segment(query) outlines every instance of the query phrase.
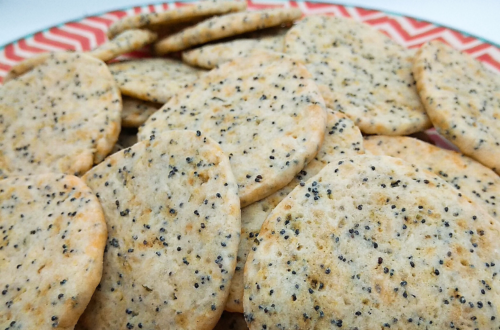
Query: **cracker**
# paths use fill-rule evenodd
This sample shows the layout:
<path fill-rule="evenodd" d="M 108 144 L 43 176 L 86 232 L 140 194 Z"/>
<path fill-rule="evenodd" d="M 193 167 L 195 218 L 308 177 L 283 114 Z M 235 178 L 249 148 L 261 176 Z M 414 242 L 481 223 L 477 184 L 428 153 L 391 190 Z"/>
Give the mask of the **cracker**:
<path fill-rule="evenodd" d="M 121 121 L 122 127 L 136 128 L 143 124 L 150 116 L 160 108 L 161 108 L 161 104 L 149 102 L 125 96 L 123 98 L 123 105 Z"/>
<path fill-rule="evenodd" d="M 235 265 L 240 229 L 240 209 L 236 183 L 232 174 L 228 158 L 213 140 L 195 132 L 185 131 L 171 131 L 148 141 L 142 142 L 109 157 L 104 162 L 87 173 L 83 178 L 98 197 L 103 207 L 109 232 L 105 255 L 102 280 L 89 305 L 79 322 L 85 327 L 92 329 L 213 329 L 223 310 Z"/>
<path fill-rule="evenodd" d="M 119 56 L 139 49 L 153 42 L 157 39 L 157 34 L 147 30 L 135 29 L 123 31 L 113 39 L 102 44 L 88 53 L 90 55 L 104 61 L 109 61 Z"/>
<path fill-rule="evenodd" d="M 243 314 L 239 313 L 235 313 L 223 312 L 223 313 L 219 321 L 215 327 L 214 330 L 248 330 Z"/>
<path fill-rule="evenodd" d="M 440 42 L 432 42 L 422 46 L 415 58 L 414 72 L 417 82 L 418 90 L 431 120 L 438 132 L 455 145 L 466 155 L 480 162 L 500 175 L 500 76 L 487 70 L 481 63 L 470 56 L 453 49 Z"/>
<path fill-rule="evenodd" d="M 283 53 L 284 35 L 279 35 L 277 36 L 272 36 L 256 39 L 240 39 L 227 42 L 204 46 L 199 48 L 188 51 L 182 53 L 182 60 L 187 64 L 207 69 L 212 69 L 224 63 L 239 57 L 248 57 L 255 51 L 265 50 Z"/>
<path fill-rule="evenodd" d="M 0 243 L 0 328 L 5 329 L 73 329 L 79 317 L 83 312 L 101 278 L 103 255 L 107 232 L 102 209 L 97 199 L 81 179 L 70 175 L 56 174 L 43 174 L 29 177 L 18 177 L 0 181 L 0 229 L 2 236 Z"/>
<path fill-rule="evenodd" d="M 500 221 L 500 204 L 497 200 L 500 196 L 500 177 L 493 171 L 472 159 L 457 152 L 440 148 L 413 138 L 405 137 L 373 136 L 365 137 L 365 146 L 373 155 L 384 155 L 401 158 L 419 168 L 430 171 L 439 176 L 487 211 L 494 218 Z"/>
<path fill-rule="evenodd" d="M 242 209 L 241 217 L 242 221 L 241 240 L 239 245 L 237 263 L 230 290 L 229 297 L 226 304 L 226 310 L 236 312 L 243 313 L 243 296 L 244 286 L 243 273 L 245 262 L 255 240 L 258 236 L 263 223 L 272 210 L 299 184 L 306 181 L 318 173 L 324 166 L 337 157 L 342 156 L 356 155 L 364 153 L 363 142 L 362 136 L 359 130 L 350 119 L 346 118 L 343 114 L 328 109 L 327 126 L 323 143 L 315 158 L 286 186 L 280 190 L 269 196 Z"/>
<path fill-rule="evenodd" d="M 270 27 L 278 26 L 284 23 L 292 22 L 302 16 L 302 12 L 296 8 L 277 8 L 257 11 L 236 13 L 215 17 L 204 21 L 194 26 L 160 40 L 155 45 L 155 51 L 159 54 L 164 54 L 187 49 L 191 47 L 227 37 L 233 36 Z"/>
<path fill-rule="evenodd" d="M 53 53 L 46 61 L 27 73 L 5 84 L 0 90 L 0 131 L 0 167 L 4 172 L 18 175 L 47 172 L 59 172 L 78 175 L 84 173 L 95 163 L 99 163 L 113 148 L 120 130 L 121 96 L 109 71 L 103 62 L 84 54 L 70 53 Z"/>
<path fill-rule="evenodd" d="M 212 16 L 225 14 L 233 12 L 244 11 L 247 6 L 246 2 L 234 1 L 211 0 L 209 1 L 202 1 L 194 5 L 184 6 L 158 13 L 147 13 L 126 17 L 112 24 L 107 32 L 110 39 L 124 31 L 129 29 L 142 28 L 152 29 L 165 28 L 200 20 Z"/>
<path fill-rule="evenodd" d="M 384 156 L 356 156 L 348 158 L 340 158 L 328 165 L 316 176 L 307 181 L 303 187 L 297 187 L 267 218 L 258 237 L 255 251 L 251 253 L 245 266 L 245 316 L 250 329 L 330 329 L 337 327 L 348 329 L 452 329 L 492 329 L 498 327 L 500 296 L 498 279 L 500 250 L 500 225 L 482 209 L 459 193 L 444 181 L 431 173 L 417 170 L 400 159 Z"/>
<path fill-rule="evenodd" d="M 186 85 L 196 80 L 203 71 L 184 64 L 180 61 L 171 59 L 142 59 L 110 64 L 109 67 L 119 87 L 122 94 L 134 97 L 143 100 L 158 103 L 165 103 L 175 94 L 183 90 Z"/>
<path fill-rule="evenodd" d="M 288 32 L 285 38 L 285 53 L 304 62 L 318 84 L 327 105 L 334 110 L 343 112 L 351 118 L 364 134 L 406 135 L 429 128 L 431 123 L 419 98 L 412 73 L 412 53 L 383 34 L 368 25 L 346 18 L 327 16 L 310 16 L 303 19 Z"/>
<path fill-rule="evenodd" d="M 323 139 L 326 123 L 326 113 L 323 102 L 318 90 L 304 66 L 295 62 L 283 55 L 261 54 L 247 58 L 243 58 L 224 64 L 204 75 L 197 81 L 182 91 L 148 119 L 146 123 L 139 128 L 139 140 L 146 140 L 167 130 L 178 129 L 198 130 L 214 138 L 229 157 L 233 171 L 239 186 L 239 194 L 242 207 L 246 206 L 271 194 L 288 184 L 293 178 L 316 153 Z"/>

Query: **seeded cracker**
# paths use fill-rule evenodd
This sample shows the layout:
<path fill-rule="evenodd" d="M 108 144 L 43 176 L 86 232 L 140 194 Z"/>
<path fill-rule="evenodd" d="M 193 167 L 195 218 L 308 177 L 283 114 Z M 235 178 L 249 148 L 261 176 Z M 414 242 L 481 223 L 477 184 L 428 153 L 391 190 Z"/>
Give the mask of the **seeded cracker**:
<path fill-rule="evenodd" d="M 229 1 L 209 0 L 207 1 L 202 1 L 194 5 L 184 6 L 159 13 L 149 13 L 141 14 L 124 18 L 112 24 L 108 32 L 108 35 L 110 39 L 122 32 L 129 29 L 142 28 L 146 28 L 155 30 L 161 27 L 173 26 L 189 22 L 194 22 L 215 15 L 220 15 L 233 12 L 244 11 L 247 6 L 246 2 L 241 1 Z"/>
<path fill-rule="evenodd" d="M 198 130 L 212 137 L 230 158 L 232 168 L 239 186 L 239 194 L 242 207 L 246 206 L 271 194 L 288 184 L 293 178 L 316 153 L 323 139 L 326 123 L 326 113 L 322 99 L 306 68 L 283 55 L 262 54 L 248 58 L 242 58 L 225 64 L 209 72 L 176 96 L 148 119 L 146 123 L 139 128 L 139 140 L 147 140 L 167 130 L 180 129 Z"/>
<path fill-rule="evenodd" d="M 493 329 L 499 326 L 500 306 L 499 279 L 500 225 L 481 208 L 463 196 L 441 179 L 428 172 L 419 171 L 399 159 L 385 156 L 355 156 L 350 158 L 337 158 L 338 162 L 329 164 L 302 187 L 297 187 L 267 218 L 259 235 L 256 250 L 249 255 L 245 268 L 245 287 L 244 306 L 246 319 L 250 329 L 325 329 L 337 326 L 347 329 L 446 329 L 450 328 L 471 329 Z"/>
<path fill-rule="evenodd" d="M 95 163 L 99 163 L 111 150 L 117 139 L 120 129 L 121 97 L 113 79 L 104 62 L 83 54 L 69 53 L 54 53 L 35 69 L 5 84 L 0 90 L 0 131 L 0 169 L 7 173 L 18 174 L 27 174 L 47 172 L 60 172 L 79 175 L 84 173 Z"/>
<path fill-rule="evenodd" d="M 488 168 L 473 160 L 457 152 L 440 148 L 413 138 L 405 137 L 371 136 L 365 138 L 365 146 L 372 154 L 379 155 L 385 155 L 400 158 L 422 169 L 430 171 L 439 176 L 487 211 L 494 218 L 500 221 L 500 179 L 497 174 Z"/>
<path fill-rule="evenodd" d="M 143 60 L 136 60 L 110 64 L 109 67 L 119 87 L 122 94 L 134 97 L 143 100 L 158 103 L 165 103 L 175 94 L 183 90 L 186 85 L 196 80 L 203 71 L 186 65 L 179 61 L 171 59 L 147 59 Z"/>
<path fill-rule="evenodd" d="M 213 140 L 195 132 L 185 131 L 170 131 L 149 141 L 142 142 L 109 157 L 104 162 L 87 173 L 83 178 L 98 197 L 103 207 L 109 232 L 104 261 L 103 278 L 80 322 L 82 326 L 91 329 L 213 329 L 223 310 L 235 266 L 240 229 L 240 209 L 236 183 L 232 174 L 228 158 Z"/>
<path fill-rule="evenodd" d="M 113 39 L 106 42 L 88 53 L 90 55 L 104 61 L 109 61 L 123 54 L 140 49 L 148 44 L 154 42 L 157 38 L 156 34 L 148 30 L 132 29 L 121 33 Z"/>
<path fill-rule="evenodd" d="M 101 277 L 103 254 L 106 238 L 106 225 L 101 207 L 89 188 L 77 177 L 60 174 L 45 174 L 29 177 L 18 177 L 0 181 L 0 229 L 2 236 L 0 243 L 0 329 L 73 329 L 79 317 L 87 305 Z"/>
<path fill-rule="evenodd" d="M 255 51 L 265 50 L 283 53 L 284 47 L 284 35 L 280 35 L 276 36 L 271 36 L 255 39 L 240 39 L 232 41 L 210 45 L 203 46 L 199 48 L 187 51 L 182 53 L 182 60 L 187 64 L 208 69 L 216 68 L 215 67 L 238 57 L 248 57 Z"/>
<path fill-rule="evenodd" d="M 457 146 L 462 152 L 494 170 L 498 174 L 500 174 L 500 76 L 488 71 L 481 63 L 469 56 L 451 48 L 440 42 L 431 42 L 420 49 L 415 58 L 414 72 L 417 82 L 418 89 L 427 111 L 436 129 L 451 142 Z"/>
<path fill-rule="evenodd" d="M 296 8 L 278 8 L 248 12 L 235 13 L 212 18 L 204 21 L 194 26 L 160 40 L 155 45 L 155 51 L 159 54 L 164 54 L 187 49 L 191 47 L 227 37 L 238 35 L 243 33 L 281 25 L 281 24 L 292 22 L 302 16 L 302 12 Z"/>
<path fill-rule="evenodd" d="M 241 239 L 238 251 L 237 265 L 231 286 L 228 300 L 226 304 L 226 310 L 236 312 L 243 313 L 243 293 L 244 289 L 243 272 L 247 256 L 259 234 L 262 224 L 271 212 L 300 182 L 304 182 L 318 173 L 324 166 L 337 157 L 342 156 L 355 155 L 364 153 L 363 143 L 363 139 L 359 130 L 350 119 L 346 118 L 343 114 L 334 112 L 328 108 L 327 127 L 323 143 L 315 158 L 285 187 L 271 195 L 242 209 L 242 224 Z"/>
<path fill-rule="evenodd" d="M 404 48 L 380 32 L 365 24 L 346 18 L 326 16 L 310 16 L 303 19 L 288 32 L 285 38 L 285 53 L 304 62 L 318 84 L 327 105 L 334 110 L 343 112 L 351 118 L 364 134 L 406 135 L 427 129 L 431 124 L 417 93 L 412 72 L 412 52 Z"/>
<path fill-rule="evenodd" d="M 248 330 L 243 314 L 239 313 L 234 313 L 224 312 L 221 317 L 215 328 L 212 330 Z"/>
<path fill-rule="evenodd" d="M 159 104 L 145 101 L 125 96 L 123 98 L 122 121 L 122 127 L 138 127 L 144 123 L 148 119 L 150 115 L 157 111 L 161 106 L 161 104 Z"/>

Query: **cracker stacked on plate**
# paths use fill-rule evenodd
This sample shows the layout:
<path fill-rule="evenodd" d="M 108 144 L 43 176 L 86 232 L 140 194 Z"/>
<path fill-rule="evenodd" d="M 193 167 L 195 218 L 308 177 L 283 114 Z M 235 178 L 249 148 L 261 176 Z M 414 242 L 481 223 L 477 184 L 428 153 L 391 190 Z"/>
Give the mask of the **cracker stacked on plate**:
<path fill-rule="evenodd" d="M 41 328 L 84 329 L 444 329 L 498 329 L 500 325 L 500 243 L 499 204 L 500 78 L 473 59 L 439 43 L 426 44 L 414 53 L 367 25 L 346 18 L 303 15 L 296 7 L 247 11 L 244 1 L 203 1 L 158 13 L 130 16 L 113 23 L 108 32 L 109 41 L 85 53 L 45 53 L 14 66 L 0 90 L 0 205 L 0 291 L 0 326 L 9 329 Z M 433 126 L 465 154 L 427 144 L 424 131 Z M 142 48 L 158 58 L 121 60 L 119 56 Z"/>

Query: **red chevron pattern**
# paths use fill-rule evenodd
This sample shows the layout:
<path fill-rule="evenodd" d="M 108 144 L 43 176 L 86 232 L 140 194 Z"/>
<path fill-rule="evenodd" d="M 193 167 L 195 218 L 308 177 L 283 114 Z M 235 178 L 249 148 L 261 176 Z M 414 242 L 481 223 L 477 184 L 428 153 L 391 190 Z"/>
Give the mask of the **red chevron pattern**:
<path fill-rule="evenodd" d="M 322 14 L 349 17 L 372 25 L 403 45 L 410 48 L 415 48 L 431 40 L 440 40 L 459 50 L 467 52 L 482 62 L 492 70 L 500 72 L 500 48 L 478 39 L 444 27 L 437 26 L 431 23 L 417 20 L 412 18 L 390 14 L 374 10 L 332 4 L 328 4 L 291 1 L 255 0 L 248 0 L 248 10 L 255 10 L 276 7 L 299 7 L 305 15 Z M 58 27 L 51 28 L 7 45 L 0 49 L 0 84 L 10 68 L 18 62 L 42 52 L 66 50 L 87 51 L 106 41 L 106 31 L 111 24 L 122 17 L 136 14 L 163 11 L 190 4 L 169 2 L 164 4 L 150 5 L 111 12 L 97 16 L 88 17 L 76 22 L 70 22 Z M 138 58 L 147 56 L 147 50 L 128 54 L 122 58 Z"/>

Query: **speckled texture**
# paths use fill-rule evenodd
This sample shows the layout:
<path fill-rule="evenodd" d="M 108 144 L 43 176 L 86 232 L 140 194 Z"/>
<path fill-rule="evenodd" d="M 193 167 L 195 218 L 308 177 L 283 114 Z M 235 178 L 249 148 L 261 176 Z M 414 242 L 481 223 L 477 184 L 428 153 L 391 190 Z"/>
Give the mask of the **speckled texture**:
<path fill-rule="evenodd" d="M 500 178 L 495 172 L 470 158 L 454 151 L 443 149 L 413 138 L 407 137 L 371 136 L 365 138 L 365 146 L 373 155 L 385 155 L 400 158 L 422 169 L 430 171 L 439 176 L 487 211 L 494 218 L 500 221 Z"/>
<path fill-rule="evenodd" d="M 167 130 L 176 129 L 185 129 L 198 130 L 212 137 L 230 158 L 232 168 L 239 186 L 239 194 L 242 208 L 271 194 L 288 184 L 293 178 L 316 153 L 323 139 L 326 125 L 326 113 L 323 101 L 316 86 L 304 66 L 282 55 L 261 54 L 250 58 L 242 58 L 225 64 L 211 71 L 180 93 L 149 118 L 147 122 L 139 128 L 139 140 L 146 140 Z"/>
<path fill-rule="evenodd" d="M 245 291 L 244 302 L 245 316 L 250 329 L 333 329 L 337 327 L 349 329 L 492 329 L 500 327 L 500 285 L 498 276 L 500 251 L 500 225 L 483 210 L 438 177 L 428 172 L 419 171 L 399 159 L 386 156 L 355 156 L 348 158 L 339 158 L 284 199 L 266 220 L 259 235 L 256 250 L 249 255 L 245 268 Z"/>
<path fill-rule="evenodd" d="M 284 35 L 279 35 L 275 36 L 267 36 L 262 38 L 250 39 L 239 39 L 227 42 L 204 46 L 191 50 L 182 53 L 182 60 L 187 64 L 207 69 L 212 69 L 219 65 L 232 60 L 238 57 L 248 57 L 255 51 L 267 50 L 282 53 L 284 48 Z"/>
<path fill-rule="evenodd" d="M 163 27 L 187 23 L 191 21 L 195 21 L 212 16 L 225 14 L 233 12 L 244 11 L 247 6 L 246 2 L 240 1 L 206 0 L 191 6 L 184 6 L 163 12 L 159 13 L 147 13 L 126 17 L 112 24 L 107 34 L 111 38 L 128 29 L 141 28 L 155 29 L 159 27 Z"/>
<path fill-rule="evenodd" d="M 346 118 L 343 114 L 328 109 L 327 128 L 322 146 L 315 158 L 285 187 L 271 195 L 242 209 L 242 222 L 241 239 L 238 251 L 237 264 L 231 286 L 228 300 L 226 304 L 226 310 L 243 313 L 243 294 L 244 288 L 243 271 L 247 256 L 259 234 L 262 225 L 267 217 L 271 212 L 296 186 L 317 174 L 324 166 L 337 157 L 364 154 L 363 139 L 359 130 L 350 119 Z"/>
<path fill-rule="evenodd" d="M 70 53 L 56 53 L 34 69 L 7 83 L 0 90 L 0 164 L 0 169 L 5 172 L 20 175 L 48 172 L 59 172 L 79 175 L 84 173 L 95 163 L 99 163 L 112 149 L 118 137 L 121 118 L 121 96 L 111 75 L 104 62 L 84 54 Z"/>
<path fill-rule="evenodd" d="M 240 208 L 237 192 L 237 186 L 231 171 L 228 158 L 213 140 L 196 132 L 186 131 L 171 131 L 110 156 L 104 162 L 87 173 L 84 178 L 99 199 L 103 207 L 109 232 L 104 259 L 103 278 L 80 322 L 89 329 L 212 329 L 223 311 L 235 265 L 240 231 Z"/>
<path fill-rule="evenodd" d="M 42 53 L 26 59 L 12 66 L 8 73 L 4 78 L 3 82 L 4 84 L 13 79 L 18 77 L 27 72 L 31 70 L 35 67 L 44 62 L 50 57 L 52 53 L 46 52 L 48 53 Z"/>
<path fill-rule="evenodd" d="M 270 27 L 278 26 L 284 23 L 292 22 L 302 16 L 300 9 L 294 8 L 276 8 L 257 11 L 242 12 L 230 14 L 212 18 L 204 21 L 194 26 L 160 40 L 155 45 L 155 51 L 159 54 L 164 54 L 187 49 L 191 47 L 212 41 L 253 31 Z"/>
<path fill-rule="evenodd" d="M 157 39 L 156 33 L 147 30 L 137 29 L 131 29 L 123 32 L 118 35 L 113 39 L 102 44 L 88 53 L 90 55 L 104 61 L 109 61 L 119 56 L 139 49 L 153 42 Z"/>
<path fill-rule="evenodd" d="M 234 313 L 224 312 L 221 317 L 219 321 L 213 330 L 248 330 L 243 314 L 239 313 Z"/>
<path fill-rule="evenodd" d="M 122 94 L 130 96 L 147 101 L 158 103 L 165 103 L 175 94 L 183 90 L 186 85 L 196 80 L 203 71 L 186 65 L 180 61 L 169 59 L 161 59 L 151 59 L 135 60 L 111 64 L 110 63 L 109 67 L 119 87 Z"/>
<path fill-rule="evenodd" d="M 334 110 L 343 112 L 351 118 L 364 134 L 406 135 L 429 128 L 431 123 L 419 98 L 412 73 L 412 53 L 369 25 L 345 18 L 328 16 L 308 16 L 293 27 L 285 36 L 285 52 L 304 62 L 318 84 L 327 105 Z"/>
<path fill-rule="evenodd" d="M 439 132 L 455 145 L 465 154 L 475 159 L 500 174 L 500 75 L 490 72 L 478 61 L 469 56 L 436 41 L 425 45 L 419 50 L 415 58 L 414 69 L 418 90 L 433 124 Z"/>
<path fill-rule="evenodd" d="M 0 242 L 0 328 L 12 330 L 35 329 L 73 329 L 79 317 L 83 312 L 101 278 L 104 246 L 106 241 L 106 226 L 101 206 L 88 187 L 77 177 L 60 174 L 44 174 L 30 177 L 18 177 L 0 181 L 0 230 L 2 238 Z"/>
<path fill-rule="evenodd" d="M 149 102 L 137 99 L 131 97 L 123 96 L 123 105 L 121 121 L 122 127 L 138 127 L 144 123 L 151 115 L 159 109 L 162 105 L 157 103 Z"/>

